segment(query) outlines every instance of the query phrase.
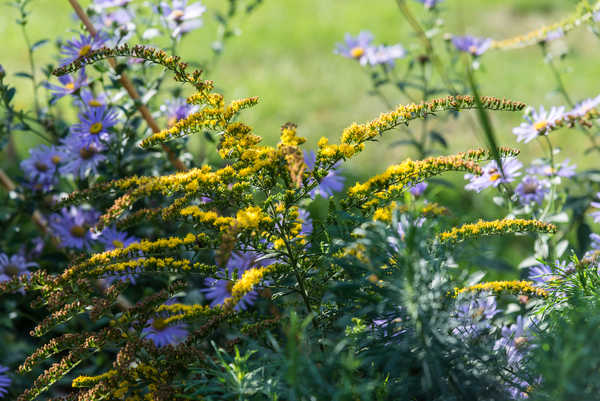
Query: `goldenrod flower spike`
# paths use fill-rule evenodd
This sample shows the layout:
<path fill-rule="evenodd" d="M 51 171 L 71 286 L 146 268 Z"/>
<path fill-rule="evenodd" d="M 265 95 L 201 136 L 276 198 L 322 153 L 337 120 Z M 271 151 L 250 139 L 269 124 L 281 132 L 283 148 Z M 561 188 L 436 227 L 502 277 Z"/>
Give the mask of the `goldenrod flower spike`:
<path fill-rule="evenodd" d="M 78 377 L 72 381 L 72 387 L 76 388 L 89 387 L 93 386 L 101 381 L 108 379 L 117 375 L 117 370 L 111 370 L 96 376 L 82 376 L 84 375 Z"/>
<path fill-rule="evenodd" d="M 456 297 L 463 293 L 472 292 L 476 293 L 489 291 L 496 294 L 503 293 L 509 293 L 517 295 L 524 295 L 536 297 L 547 297 L 548 295 L 547 291 L 534 286 L 532 282 L 528 281 L 495 281 L 491 282 L 482 283 L 462 288 L 455 288 L 454 296 Z"/>
<path fill-rule="evenodd" d="M 510 49 L 521 48 L 533 45 L 546 41 L 553 35 L 562 36 L 574 29 L 586 23 L 594 21 L 594 14 L 600 11 L 600 0 L 594 6 L 590 6 L 588 1 L 584 0 L 579 3 L 576 10 L 573 14 L 558 22 L 515 37 L 499 41 L 494 41 L 491 47 L 497 49 Z"/>
<path fill-rule="evenodd" d="M 248 292 L 252 291 L 255 286 L 258 285 L 265 275 L 274 267 L 272 266 L 260 267 L 256 267 L 245 271 L 240 279 L 235 282 L 231 291 L 232 296 L 224 301 L 224 308 L 226 309 L 233 308 Z"/>
<path fill-rule="evenodd" d="M 537 220 L 517 219 L 502 219 L 504 220 L 487 221 L 479 220 L 477 223 L 467 224 L 457 228 L 456 227 L 449 231 L 440 233 L 438 237 L 442 242 L 458 242 L 472 238 L 478 238 L 487 235 L 492 235 L 512 233 L 525 232 L 555 233 L 557 229 L 553 224 L 545 223 Z"/>

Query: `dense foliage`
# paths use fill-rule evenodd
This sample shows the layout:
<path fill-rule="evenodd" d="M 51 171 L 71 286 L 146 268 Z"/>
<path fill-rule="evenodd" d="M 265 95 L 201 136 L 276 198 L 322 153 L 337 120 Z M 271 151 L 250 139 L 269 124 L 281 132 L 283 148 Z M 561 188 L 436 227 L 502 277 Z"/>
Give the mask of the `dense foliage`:
<path fill-rule="evenodd" d="M 33 83 L 31 109 L 18 109 L 7 73 L 0 66 L 0 148 L 12 153 L 14 134 L 30 133 L 46 142 L 31 149 L 12 177 L 1 171 L 0 294 L 0 398 L 75 400 L 419 400 L 596 399 L 599 386 L 595 339 L 600 320 L 599 236 L 592 231 L 600 219 L 598 192 L 597 171 L 579 171 L 551 142 L 557 130 L 568 130 L 590 142 L 589 152 L 597 152 L 600 96 L 574 103 L 547 47 L 573 29 L 595 28 L 600 16 L 600 3 L 579 2 L 571 17 L 528 34 L 503 40 L 439 34 L 443 3 L 437 0 L 397 1 L 398 8 L 415 31 L 418 51 L 408 51 L 401 45 L 376 45 L 369 31 L 347 36 L 334 51 L 363 68 L 372 81 L 371 93 L 390 106 L 369 122 L 349 124 L 338 137 L 322 137 L 316 150 L 306 149 L 300 128 L 290 121 L 281 126 L 279 143 L 266 145 L 242 117 L 260 102 L 257 96 L 230 101 L 209 78 L 242 16 L 260 10 L 260 1 L 228 0 L 222 10 L 211 10 L 219 24 L 210 59 L 187 63 L 175 54 L 186 33 L 201 27 L 207 8 L 199 2 L 176 1 L 141 4 L 127 0 L 97 0 L 85 10 L 70 0 L 82 25 L 76 37 L 58 44 L 61 54 L 58 64 L 44 67 L 46 81 L 38 83 L 34 52 L 47 41 L 27 45 L 31 71 L 17 73 Z M 568 106 L 535 109 L 519 101 L 480 95 L 477 80 L 487 52 L 541 46 Z M 398 144 L 410 146 L 420 160 L 406 159 L 365 180 L 347 185 L 339 167 L 376 144 L 382 135 L 403 135 Z M 434 118 L 448 121 L 465 117 L 477 119 L 484 139 L 480 147 L 447 156 L 447 137 L 428 125 Z M 513 131 L 518 142 L 540 141 L 544 154 L 525 168 L 518 149 L 498 143 L 489 114 L 523 113 L 525 121 Z M 435 188 L 451 185 L 444 178 L 458 172 L 467 181 L 460 195 L 494 192 L 493 205 L 463 215 L 446 207 Z M 516 235 L 523 250 L 520 277 L 494 273 L 500 281 L 482 279 L 491 267 L 483 256 L 491 247 L 498 252 L 517 244 L 497 239 Z M 14 2 L 27 44 L 28 0 Z M 391 86 L 410 102 L 394 107 L 381 88 Z M 200 135 L 204 154 L 189 154 L 188 137 Z M 415 6 L 429 10 L 424 20 L 414 15 Z M 466 215 L 495 216 L 471 221 Z"/>

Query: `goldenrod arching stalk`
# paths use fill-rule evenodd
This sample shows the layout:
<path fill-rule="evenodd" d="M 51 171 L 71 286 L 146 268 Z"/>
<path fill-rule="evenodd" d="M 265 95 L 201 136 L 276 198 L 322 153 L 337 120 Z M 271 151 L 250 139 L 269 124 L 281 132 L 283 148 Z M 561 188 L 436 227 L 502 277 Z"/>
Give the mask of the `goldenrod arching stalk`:
<path fill-rule="evenodd" d="M 600 0 L 594 6 L 590 6 L 588 1 L 584 0 L 579 3 L 576 10 L 573 14 L 554 24 L 544 26 L 528 33 L 507 39 L 493 42 L 491 47 L 495 49 L 501 49 L 506 50 L 525 47 L 548 41 L 548 35 L 555 33 L 561 36 L 578 27 L 586 23 L 594 20 L 594 14 L 600 11 Z"/>
<path fill-rule="evenodd" d="M 512 233 L 528 232 L 549 233 L 554 233 L 558 230 L 555 225 L 536 220 L 520 219 L 502 219 L 504 220 L 486 221 L 480 220 L 476 223 L 466 224 L 460 227 L 456 227 L 449 231 L 440 233 L 437 237 L 443 242 L 459 242 L 467 239 L 476 238 L 488 235 L 494 235 Z"/>
<path fill-rule="evenodd" d="M 503 293 L 509 293 L 517 295 L 524 295 L 536 297 L 546 297 L 549 293 L 545 290 L 534 286 L 532 281 L 494 281 L 492 282 L 487 282 L 461 288 L 455 288 L 453 296 L 456 297 L 461 294 L 471 292 L 475 293 L 484 292 L 491 292 L 496 294 Z"/>
<path fill-rule="evenodd" d="M 108 379 L 117 375 L 117 370 L 111 370 L 96 376 L 80 376 L 76 378 L 72 381 L 72 387 L 77 388 L 90 387 L 104 380 Z"/>

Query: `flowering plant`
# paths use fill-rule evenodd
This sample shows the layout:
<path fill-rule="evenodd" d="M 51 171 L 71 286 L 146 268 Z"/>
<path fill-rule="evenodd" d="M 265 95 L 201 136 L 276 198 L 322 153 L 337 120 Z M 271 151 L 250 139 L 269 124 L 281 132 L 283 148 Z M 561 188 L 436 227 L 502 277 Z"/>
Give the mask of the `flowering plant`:
<path fill-rule="evenodd" d="M 34 118 L 12 106 L 13 90 L 0 74 L 0 89 L 4 105 L 3 134 L 22 129 L 48 137 L 50 144 L 33 149 L 20 164 L 22 189 L 0 171 L 15 220 L 34 210 L 25 234 L 13 227 L 0 240 L 8 250 L 35 231 L 40 239 L 27 242 L 20 252 L 0 252 L 0 293 L 12 299 L 31 300 L 34 342 L 17 371 L 33 380 L 19 382 L 19 400 L 33 400 L 48 394 L 51 399 L 77 400 L 290 399 L 388 400 L 401 399 L 454 400 L 558 399 L 594 393 L 595 385 L 572 389 L 581 377 L 557 377 L 554 356 L 563 356 L 562 341 L 570 338 L 574 321 L 590 332 L 598 326 L 581 311 L 593 313 L 598 302 L 600 237 L 592 232 L 590 220 L 599 221 L 598 211 L 586 216 L 586 209 L 596 207 L 597 182 L 564 159 L 559 161 L 550 137 L 559 129 L 582 130 L 595 149 L 598 98 L 539 112 L 518 101 L 479 95 L 476 77 L 486 52 L 551 41 L 582 23 L 594 21 L 600 7 L 583 1 L 570 19 L 519 38 L 501 41 L 463 36 L 448 36 L 446 51 L 464 62 L 465 70 L 446 68 L 426 29 L 411 11 L 414 5 L 402 0 L 396 2 L 420 39 L 426 55 L 415 57 L 422 69 L 418 102 L 398 105 L 367 122 L 350 124 L 337 138 L 322 137 L 311 151 L 294 123 L 283 123 L 277 145 L 267 145 L 242 118 L 244 113 L 259 103 L 257 96 L 228 101 L 206 74 L 175 55 L 180 38 L 200 26 L 206 8 L 198 2 L 159 2 L 140 37 L 133 15 L 139 11 L 128 1 L 96 1 L 88 11 L 74 7 L 88 31 L 63 45 L 61 60 L 44 86 L 52 93 L 49 106 L 73 99 L 78 122 L 69 123 L 36 103 Z M 406 126 L 419 159 L 408 158 L 349 186 L 339 169 L 382 137 Z M 357 38 L 348 35 L 335 51 L 369 69 L 375 95 L 390 79 L 401 58 L 412 57 L 401 45 L 374 45 L 371 34 L 362 31 Z M 466 180 L 463 193 L 496 192 L 494 218 L 473 220 L 431 200 L 436 178 L 457 173 Z M 476 243 L 494 244 L 494 238 L 511 234 L 528 244 L 521 266 L 528 272 L 517 280 L 484 280 Z M 427 129 L 428 122 L 475 113 L 485 135 L 485 147 L 437 156 L 434 142 L 445 147 L 445 137 Z M 488 114 L 525 112 L 525 122 L 513 130 L 518 142 L 541 141 L 548 153 L 525 169 L 518 149 L 499 145 Z M 201 134 L 215 148 L 216 161 L 196 160 L 187 154 L 186 139 Z M 162 109 L 166 118 L 156 121 L 148 104 L 161 91 L 180 94 L 189 89 L 188 97 L 167 100 Z M 12 373 L 0 366 L 0 397 L 15 393 Z M 170 43 L 170 53 L 144 43 L 162 33 Z M 577 355 L 581 375 L 596 370 L 595 359 Z M 443 10 L 442 1 L 419 1 L 434 17 Z M 409 78 L 395 82 L 402 96 L 413 97 Z M 572 195 L 568 180 L 581 180 L 580 193 Z M 422 124 L 424 134 L 417 140 L 411 127 Z M 233 18 L 240 3 L 231 0 L 228 16 Z M 176 86 L 167 91 L 166 76 L 173 76 Z M 13 305 L 14 314 L 29 313 L 25 307 Z M 129 73 L 145 77 L 141 82 L 127 78 Z M 17 3 L 25 16 L 28 1 Z M 142 44 L 130 45 L 131 38 L 142 39 Z M 117 28 L 106 32 L 96 26 Z"/>

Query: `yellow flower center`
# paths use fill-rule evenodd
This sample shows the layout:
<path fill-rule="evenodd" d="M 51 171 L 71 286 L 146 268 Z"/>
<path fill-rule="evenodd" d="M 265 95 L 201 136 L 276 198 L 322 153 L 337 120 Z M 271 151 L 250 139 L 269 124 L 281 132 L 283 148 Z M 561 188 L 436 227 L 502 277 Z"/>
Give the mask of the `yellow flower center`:
<path fill-rule="evenodd" d="M 163 331 L 167 326 L 166 322 L 165 324 L 165 319 L 159 318 L 155 318 L 152 323 L 152 327 L 156 330 L 159 331 Z"/>
<path fill-rule="evenodd" d="M 520 337 L 516 337 L 514 341 L 517 348 L 518 348 L 526 344 L 528 340 L 527 339 L 527 338 L 522 336 Z"/>
<path fill-rule="evenodd" d="M 87 44 L 89 45 L 84 45 L 80 50 L 78 54 L 79 58 L 80 57 L 87 55 L 90 51 L 91 49 L 91 45 Z"/>
<path fill-rule="evenodd" d="M 470 53 L 475 54 L 476 54 L 478 50 L 476 46 L 473 45 L 468 48 L 468 49 Z"/>
<path fill-rule="evenodd" d="M 124 246 L 123 242 L 122 242 L 118 240 L 114 240 L 113 239 L 112 244 L 115 248 L 123 248 Z"/>
<path fill-rule="evenodd" d="M 350 53 L 352 57 L 357 59 L 363 56 L 365 52 L 365 49 L 361 47 L 353 47 L 355 48 L 351 49 Z"/>
<path fill-rule="evenodd" d="M 66 89 L 71 90 L 71 91 L 75 89 L 75 86 L 73 82 L 70 82 L 65 85 L 65 87 Z"/>
<path fill-rule="evenodd" d="M 61 160 L 60 156 L 56 155 L 54 156 L 52 156 L 51 160 L 53 164 L 58 165 Z"/>
<path fill-rule="evenodd" d="M 92 107 L 101 107 L 102 105 L 102 103 L 95 99 L 91 99 L 88 103 L 89 106 Z"/>
<path fill-rule="evenodd" d="M 48 171 L 49 167 L 47 165 L 39 161 L 35 163 L 35 167 L 38 171 L 43 172 L 44 172 Z"/>
<path fill-rule="evenodd" d="M 546 120 L 545 120 L 538 122 L 533 126 L 535 130 L 539 131 L 543 130 L 547 127 L 548 123 Z"/>
<path fill-rule="evenodd" d="M 103 127 L 102 123 L 100 122 L 96 122 L 90 126 L 90 133 L 95 135 L 102 131 Z"/>
<path fill-rule="evenodd" d="M 490 181 L 494 182 L 501 178 L 501 175 L 498 173 L 494 173 L 496 174 L 490 175 Z"/>
<path fill-rule="evenodd" d="M 74 237 L 81 238 L 85 237 L 86 231 L 87 231 L 85 227 L 76 225 L 70 229 L 71 236 L 72 234 Z"/>
<path fill-rule="evenodd" d="M 171 19 L 178 21 L 179 21 L 183 18 L 184 14 L 184 12 L 180 10 L 173 10 L 169 16 L 168 18 Z"/>

